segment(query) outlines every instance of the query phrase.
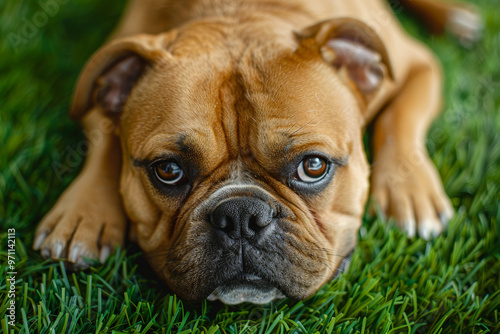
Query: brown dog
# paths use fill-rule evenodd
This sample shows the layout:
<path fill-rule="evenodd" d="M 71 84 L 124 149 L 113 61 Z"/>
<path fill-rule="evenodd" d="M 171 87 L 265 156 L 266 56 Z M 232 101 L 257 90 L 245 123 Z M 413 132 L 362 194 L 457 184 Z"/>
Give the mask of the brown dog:
<path fill-rule="evenodd" d="M 96 53 L 83 70 L 75 94 L 70 116 L 81 119 L 91 146 L 83 170 L 38 227 L 34 247 L 50 258 L 67 258 L 70 263 L 85 267 L 84 257 L 105 259 L 115 246 L 123 243 L 128 218 L 131 238 L 139 243 L 154 269 L 172 290 L 187 300 L 219 299 L 227 303 L 251 302 L 264 303 L 279 297 L 306 298 L 330 280 L 355 246 L 368 193 L 370 170 L 362 143 L 364 128 L 378 112 L 373 141 L 375 156 L 371 177 L 371 192 L 383 210 L 394 217 L 411 238 L 418 232 L 424 239 L 439 234 L 454 212 L 424 145 L 427 127 L 441 107 L 441 77 L 439 65 L 428 49 L 406 35 L 382 0 L 233 0 L 133 0 L 110 42 Z M 475 39 L 479 26 L 475 13 L 457 5 L 444 5 L 428 0 L 407 1 L 415 12 L 432 21 L 436 30 L 448 25 L 463 41 Z"/>

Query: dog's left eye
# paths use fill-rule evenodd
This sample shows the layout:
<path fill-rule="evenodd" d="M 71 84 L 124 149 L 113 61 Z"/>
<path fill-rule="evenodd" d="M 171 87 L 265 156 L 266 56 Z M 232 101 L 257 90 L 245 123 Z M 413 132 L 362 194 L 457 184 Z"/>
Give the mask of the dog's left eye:
<path fill-rule="evenodd" d="M 309 156 L 302 160 L 297 169 L 296 178 L 303 182 L 309 183 L 313 183 L 318 181 L 322 179 L 326 175 L 327 171 L 327 162 L 322 158 L 318 156 Z"/>
<path fill-rule="evenodd" d="M 181 167 L 177 163 L 170 161 L 162 161 L 155 164 L 154 167 L 155 174 L 158 180 L 163 183 L 169 185 L 178 185 L 182 183 L 186 180 L 185 174 Z"/>

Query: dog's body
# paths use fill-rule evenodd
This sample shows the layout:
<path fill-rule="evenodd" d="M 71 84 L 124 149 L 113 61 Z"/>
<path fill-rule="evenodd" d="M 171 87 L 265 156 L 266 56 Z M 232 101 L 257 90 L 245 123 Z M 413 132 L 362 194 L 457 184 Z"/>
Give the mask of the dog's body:
<path fill-rule="evenodd" d="M 365 157 L 362 140 L 364 127 L 380 112 L 374 127 L 374 160 L 371 190 L 382 209 L 392 215 L 412 237 L 418 231 L 423 238 L 439 234 L 453 211 L 436 171 L 427 155 L 424 142 L 427 128 L 441 107 L 441 73 L 432 53 L 406 34 L 383 1 L 299 0 L 250 1 L 204 0 L 179 1 L 133 0 L 108 44 L 93 57 L 83 72 L 75 93 L 71 116 L 81 119 L 91 146 L 84 169 L 39 226 L 34 247 L 50 258 L 68 257 L 69 262 L 84 265 L 83 257 L 107 257 L 114 246 L 123 243 L 128 216 L 131 237 L 138 242 L 156 271 L 172 290 L 189 300 L 199 300 L 210 295 L 230 304 L 245 301 L 263 303 L 282 295 L 298 298 L 308 297 L 332 277 L 347 254 L 354 248 L 368 194 L 370 169 Z M 411 2 L 422 15 L 431 12 L 467 11 L 459 7 L 422 0 Z M 463 38 L 470 38 L 471 30 L 455 30 Z"/>

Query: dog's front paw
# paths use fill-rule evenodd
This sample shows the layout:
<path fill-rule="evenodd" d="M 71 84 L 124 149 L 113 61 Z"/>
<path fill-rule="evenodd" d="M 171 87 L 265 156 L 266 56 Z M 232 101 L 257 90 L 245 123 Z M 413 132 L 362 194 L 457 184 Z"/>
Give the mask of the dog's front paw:
<path fill-rule="evenodd" d="M 421 151 L 416 151 L 410 156 L 399 155 L 392 151 L 388 150 L 377 156 L 377 160 L 373 164 L 371 188 L 372 196 L 384 212 L 395 219 L 400 227 L 407 233 L 409 237 L 414 237 L 417 231 L 420 237 L 427 239 L 440 234 L 454 213 L 451 203 L 444 190 L 437 171 L 427 154 Z"/>
<path fill-rule="evenodd" d="M 117 245 L 123 245 L 126 220 L 116 185 L 105 180 L 87 180 L 83 178 L 78 178 L 73 183 L 63 194 L 53 208 L 44 218 L 37 228 L 33 248 L 40 251 L 45 258 L 59 259 L 64 258 L 76 269 L 83 269 L 89 266 L 89 262 L 84 259 L 98 259 L 102 262 L 106 259 Z"/>

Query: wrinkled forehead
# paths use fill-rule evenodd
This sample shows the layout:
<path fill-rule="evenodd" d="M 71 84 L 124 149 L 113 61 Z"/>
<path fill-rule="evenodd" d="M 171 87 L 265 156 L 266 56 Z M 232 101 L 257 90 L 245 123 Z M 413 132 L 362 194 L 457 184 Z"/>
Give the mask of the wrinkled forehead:
<path fill-rule="evenodd" d="M 220 86 L 225 77 L 221 70 L 215 68 L 209 61 L 205 62 L 201 61 L 185 61 L 167 62 L 156 64 L 144 75 L 133 90 L 127 101 L 122 118 L 120 128 L 121 134 L 127 141 L 128 150 L 131 155 L 146 158 L 143 154 L 152 154 L 162 150 L 167 150 L 176 145 L 179 146 L 181 137 L 184 143 L 192 137 L 199 138 L 200 144 L 218 142 L 214 136 L 221 132 L 220 124 L 218 120 L 221 108 L 219 94 Z"/>
<path fill-rule="evenodd" d="M 295 151 L 311 147 L 326 150 L 339 157 L 348 153 L 348 146 L 359 129 L 359 115 L 357 104 L 353 96 L 330 67 L 316 59 L 308 60 L 300 59 L 292 53 L 266 58 L 249 52 L 236 62 L 229 57 L 217 59 L 210 55 L 205 58 L 183 60 L 155 65 L 141 80 L 130 96 L 124 112 L 121 129 L 127 140 L 128 151 L 132 156 L 143 159 L 152 159 L 166 151 L 186 151 L 203 156 L 207 163 L 216 163 L 217 157 L 236 155 L 246 152 L 255 156 L 274 155 L 278 152 Z"/>
<path fill-rule="evenodd" d="M 302 146 L 307 147 L 313 146 L 322 147 L 334 155 L 339 156 L 345 155 L 349 149 L 348 145 L 358 133 L 360 126 L 360 115 L 358 103 L 349 89 L 340 79 L 335 70 L 326 64 L 321 57 L 305 59 L 293 53 L 265 62 L 252 61 L 247 66 L 239 67 L 245 91 L 245 97 L 252 106 L 254 123 L 256 126 L 249 127 L 249 131 L 260 134 L 257 136 L 248 136 L 262 140 L 261 147 L 272 145 L 280 147 L 285 144 L 294 151 L 300 151 Z"/>

